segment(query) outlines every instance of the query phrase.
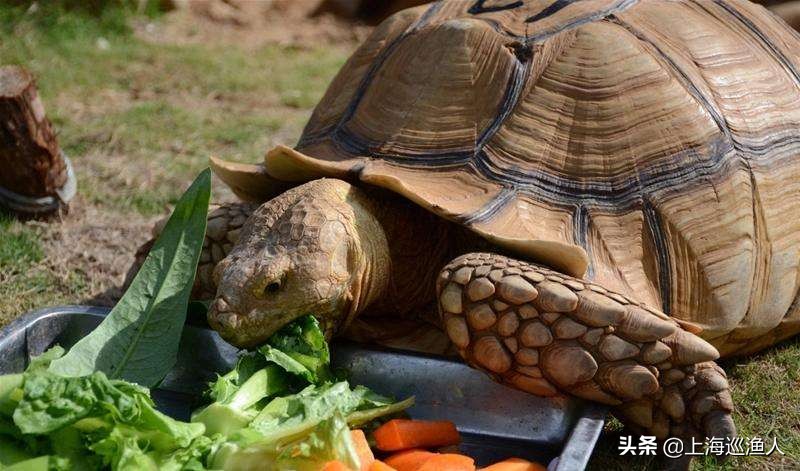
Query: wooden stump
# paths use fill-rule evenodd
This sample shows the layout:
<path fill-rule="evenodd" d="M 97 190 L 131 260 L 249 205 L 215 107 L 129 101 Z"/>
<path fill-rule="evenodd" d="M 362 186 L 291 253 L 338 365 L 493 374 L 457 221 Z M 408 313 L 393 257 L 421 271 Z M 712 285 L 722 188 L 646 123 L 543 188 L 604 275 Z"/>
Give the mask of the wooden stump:
<path fill-rule="evenodd" d="M 0 203 L 13 211 L 23 213 L 48 213 L 63 208 L 74 193 L 74 178 L 68 163 L 58 147 L 57 140 L 51 124 L 46 117 L 43 106 L 36 90 L 34 78 L 23 68 L 15 66 L 0 67 Z"/>

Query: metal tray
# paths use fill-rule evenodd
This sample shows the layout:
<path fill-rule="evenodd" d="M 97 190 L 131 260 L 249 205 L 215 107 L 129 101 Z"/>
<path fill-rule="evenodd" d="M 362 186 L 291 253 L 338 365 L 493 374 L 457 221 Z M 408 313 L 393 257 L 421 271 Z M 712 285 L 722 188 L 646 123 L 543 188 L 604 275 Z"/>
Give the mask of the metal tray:
<path fill-rule="evenodd" d="M 558 457 L 557 471 L 584 470 L 604 423 L 606 408 L 567 397 L 540 398 L 499 385 L 482 373 L 458 361 L 342 342 L 334 342 L 331 347 L 334 366 L 349 369 L 352 383 L 365 385 L 381 393 L 400 398 L 416 395 L 416 405 L 408 411 L 414 418 L 447 419 L 456 423 L 464 438 L 460 449 L 482 465 L 511 456 L 523 457 L 545 464 Z M 191 410 L 200 405 L 200 394 L 211 379 L 233 367 L 238 351 L 208 328 L 187 325 L 183 332 L 176 366 L 152 394 L 160 409 L 176 418 L 187 420 Z M 61 306 L 31 312 L 20 317 L 0 330 L 0 374 L 23 371 L 30 357 L 38 355 L 56 343 L 68 348 L 96 327 L 108 312 L 107 308 L 80 306 Z"/>

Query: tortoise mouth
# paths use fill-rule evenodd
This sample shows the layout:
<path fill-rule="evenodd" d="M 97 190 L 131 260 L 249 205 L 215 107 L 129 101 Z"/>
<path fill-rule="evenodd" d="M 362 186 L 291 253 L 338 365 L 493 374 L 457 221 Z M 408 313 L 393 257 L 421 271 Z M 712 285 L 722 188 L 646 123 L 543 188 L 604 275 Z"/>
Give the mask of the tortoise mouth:
<path fill-rule="evenodd" d="M 231 307 L 224 297 L 220 297 L 212 303 L 207 314 L 208 323 L 225 341 L 237 347 L 249 349 L 261 346 L 276 332 L 288 324 L 299 318 L 309 314 L 316 318 L 328 339 L 332 336 L 334 328 L 329 317 L 315 312 L 323 312 L 318 309 L 303 309 L 292 311 L 284 309 L 266 310 L 254 309 L 245 314 Z"/>
<path fill-rule="evenodd" d="M 211 306 L 208 312 L 207 317 L 210 326 L 227 342 L 237 347 L 244 348 L 253 348 L 261 345 L 278 330 L 303 315 L 285 311 L 271 311 L 253 310 L 248 313 L 244 314 L 234 309 L 222 298 L 218 298 Z"/>

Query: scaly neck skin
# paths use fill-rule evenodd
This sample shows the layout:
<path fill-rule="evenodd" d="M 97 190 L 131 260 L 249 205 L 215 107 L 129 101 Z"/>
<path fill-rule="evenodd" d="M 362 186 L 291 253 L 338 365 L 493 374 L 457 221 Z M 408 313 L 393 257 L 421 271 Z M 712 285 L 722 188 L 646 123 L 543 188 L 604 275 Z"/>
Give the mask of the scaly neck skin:
<path fill-rule="evenodd" d="M 478 237 L 469 233 L 458 225 L 448 222 L 399 196 L 384 190 L 366 189 L 359 192 L 359 197 L 352 200 L 357 203 L 356 224 L 361 243 L 362 269 L 359 274 L 357 305 L 355 314 L 414 316 L 435 300 L 435 281 L 442 267 L 454 257 L 482 245 Z"/>

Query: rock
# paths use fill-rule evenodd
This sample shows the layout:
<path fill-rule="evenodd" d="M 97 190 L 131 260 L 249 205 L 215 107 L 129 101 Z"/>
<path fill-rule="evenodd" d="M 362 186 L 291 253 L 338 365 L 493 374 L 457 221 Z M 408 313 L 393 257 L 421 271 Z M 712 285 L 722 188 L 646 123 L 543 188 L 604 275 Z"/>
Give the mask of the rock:
<path fill-rule="evenodd" d="M 549 325 L 552 324 L 560 318 L 562 316 L 558 313 L 554 312 L 547 312 L 540 314 L 541 319 L 546 323 Z"/>
<path fill-rule="evenodd" d="M 585 289 L 585 286 L 581 283 L 574 280 L 568 279 L 567 279 L 563 281 L 563 284 L 568 287 L 574 291 L 581 291 Z"/>
<path fill-rule="evenodd" d="M 677 369 L 669 369 L 663 373 L 661 378 L 664 385 L 670 385 L 679 382 L 685 378 L 685 373 Z"/>
<path fill-rule="evenodd" d="M 681 393 L 675 386 L 666 388 L 660 403 L 662 408 L 667 414 L 669 416 L 678 421 L 683 419 L 685 412 L 685 405 Z"/>
<path fill-rule="evenodd" d="M 618 409 L 624 417 L 639 426 L 649 429 L 653 423 L 653 403 L 649 400 L 637 400 L 621 405 Z"/>
<path fill-rule="evenodd" d="M 491 302 L 493 307 L 496 312 L 500 312 L 504 311 L 509 308 L 509 305 L 497 299 L 495 299 Z"/>
<path fill-rule="evenodd" d="M 219 218 L 211 219 L 207 221 L 206 236 L 212 240 L 220 242 L 224 240 L 227 231 L 228 225 L 228 219 L 224 217 Z"/>
<path fill-rule="evenodd" d="M 527 376 L 535 378 L 542 378 L 543 376 L 541 371 L 538 367 L 532 366 L 517 366 L 514 370 Z"/>
<path fill-rule="evenodd" d="M 573 386 L 570 390 L 571 394 L 582 398 L 601 403 L 611 405 L 618 405 L 622 403 L 619 399 L 602 390 L 594 381 L 589 381 Z"/>

